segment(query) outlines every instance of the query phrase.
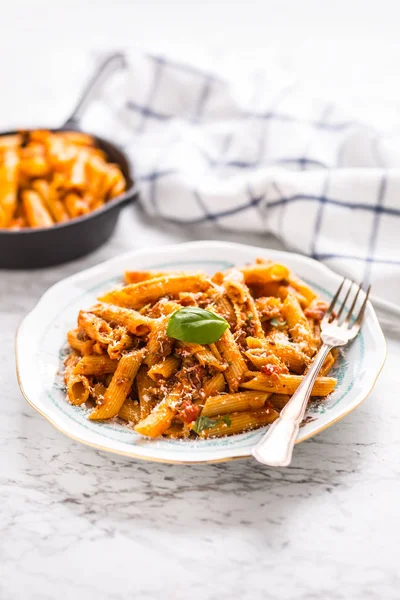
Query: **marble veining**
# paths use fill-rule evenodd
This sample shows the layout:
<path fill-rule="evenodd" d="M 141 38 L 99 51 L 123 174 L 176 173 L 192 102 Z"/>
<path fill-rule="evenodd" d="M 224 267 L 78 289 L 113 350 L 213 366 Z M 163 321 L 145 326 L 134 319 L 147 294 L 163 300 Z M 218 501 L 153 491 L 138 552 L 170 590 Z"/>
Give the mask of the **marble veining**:
<path fill-rule="evenodd" d="M 181 229 L 148 221 L 138 208 L 127 208 L 112 240 L 102 250 L 84 259 L 56 268 L 32 272 L 0 272 L 0 363 L 2 387 L 0 406 L 0 600 L 52 600 L 61 596 L 64 600 L 186 599 L 229 600 L 238 598 L 246 600 L 335 600 L 398 599 L 400 595 L 400 575 L 397 556 L 400 531 L 400 469 L 399 402 L 397 390 L 400 343 L 395 337 L 389 337 L 389 357 L 374 392 L 364 404 L 338 424 L 296 448 L 293 466 L 287 469 L 266 469 L 249 459 L 214 465 L 180 466 L 140 462 L 100 452 L 74 442 L 60 434 L 25 402 L 16 383 L 14 360 L 14 333 L 21 319 L 50 285 L 66 276 L 129 249 L 201 238 L 234 239 L 229 234 Z M 265 246 L 279 246 L 267 237 L 236 235 L 235 240 Z"/>

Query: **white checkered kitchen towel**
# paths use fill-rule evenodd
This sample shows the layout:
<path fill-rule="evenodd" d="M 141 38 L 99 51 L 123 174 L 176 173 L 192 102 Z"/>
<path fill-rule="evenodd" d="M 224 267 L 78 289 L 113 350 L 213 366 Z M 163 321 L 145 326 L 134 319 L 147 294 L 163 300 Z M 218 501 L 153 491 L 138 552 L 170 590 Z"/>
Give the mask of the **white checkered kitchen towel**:
<path fill-rule="evenodd" d="M 274 233 L 290 249 L 321 260 L 333 269 L 358 281 L 372 281 L 377 296 L 400 305 L 400 147 L 390 138 L 329 103 L 313 98 L 298 84 L 294 84 L 278 69 L 270 68 L 245 75 L 229 67 L 207 68 L 150 54 L 129 55 L 129 83 L 123 92 L 118 81 L 104 86 L 101 98 L 91 106 L 84 123 L 88 129 L 118 140 L 132 157 L 141 192 L 141 201 L 147 213 L 170 221 L 201 226 L 210 223 L 223 229 Z"/>

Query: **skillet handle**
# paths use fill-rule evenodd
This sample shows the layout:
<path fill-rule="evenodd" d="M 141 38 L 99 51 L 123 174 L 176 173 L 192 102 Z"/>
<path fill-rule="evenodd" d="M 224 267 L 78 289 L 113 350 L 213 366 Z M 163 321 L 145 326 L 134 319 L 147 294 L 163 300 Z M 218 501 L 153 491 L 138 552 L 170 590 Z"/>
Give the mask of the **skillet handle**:
<path fill-rule="evenodd" d="M 79 122 L 82 116 L 103 83 L 109 76 L 109 75 L 118 70 L 127 67 L 127 63 L 125 55 L 119 52 L 108 56 L 100 65 L 96 70 L 85 87 L 72 113 L 65 123 L 62 125 L 61 129 L 79 129 Z"/>

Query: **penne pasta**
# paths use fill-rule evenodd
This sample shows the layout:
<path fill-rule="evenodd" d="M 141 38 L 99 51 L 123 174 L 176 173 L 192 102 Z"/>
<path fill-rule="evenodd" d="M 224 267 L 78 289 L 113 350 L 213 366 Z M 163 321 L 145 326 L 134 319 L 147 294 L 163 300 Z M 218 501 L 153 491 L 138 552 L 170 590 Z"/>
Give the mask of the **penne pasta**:
<path fill-rule="evenodd" d="M 138 434 L 152 438 L 163 436 L 184 440 L 198 435 L 199 439 L 238 434 L 273 422 L 304 379 L 321 342 L 320 322 L 327 305 L 285 266 L 260 259 L 255 264 L 219 272 L 211 279 L 203 272 L 126 271 L 125 285 L 102 295 L 97 304 L 79 312 L 77 328 L 67 332 L 71 353 L 65 362 L 65 380 L 69 401 L 79 406 L 89 400 L 96 405 L 88 417 L 94 421 L 118 417 L 133 427 Z M 41 145 L 51 144 L 53 154 L 59 162 L 60 179 L 56 187 L 61 202 L 63 190 L 80 196 L 79 177 L 90 177 L 91 193 L 84 201 L 89 205 L 96 200 L 96 189 L 110 195 L 120 180 L 113 168 L 102 165 L 100 156 L 88 154 L 84 169 L 75 164 L 74 189 L 67 176 L 69 159 L 60 137 L 59 146 L 43 132 L 29 149 L 26 159 L 41 155 Z M 328 375 L 338 354 L 333 350 L 327 357 L 312 390 L 312 397 L 325 397 L 334 390 L 337 381 Z M 45 202 L 52 189 L 44 178 L 36 180 L 35 191 Z M 13 217 L 16 228 L 24 217 L 19 210 Z"/>
<path fill-rule="evenodd" d="M 99 299 L 103 302 L 110 303 L 128 308 L 138 308 L 142 305 L 153 302 L 166 295 L 177 295 L 182 291 L 186 291 L 197 292 L 206 290 L 210 287 L 210 283 L 203 275 L 194 273 L 185 275 L 168 275 L 145 281 L 134 284 L 129 284 L 120 290 L 109 292 Z"/>
<path fill-rule="evenodd" d="M 67 339 L 70 346 L 81 354 L 84 355 L 89 355 L 93 352 L 94 341 L 86 336 L 86 333 L 79 329 L 70 330 L 67 335 Z"/>
<path fill-rule="evenodd" d="M 81 405 L 87 401 L 89 397 L 89 389 L 90 391 L 89 381 L 86 376 L 74 372 L 78 359 L 75 355 L 70 355 L 66 360 L 65 365 L 64 380 L 66 385 L 68 398 L 71 404 L 78 406 Z"/>
<path fill-rule="evenodd" d="M 241 272 L 243 273 L 245 283 L 248 285 L 259 284 L 265 285 L 267 283 L 285 280 L 289 277 L 289 271 L 287 267 L 279 264 L 264 262 L 266 263 L 255 264 L 241 268 Z"/>
<path fill-rule="evenodd" d="M 213 417 L 212 416 L 235 412 L 249 411 L 263 407 L 270 394 L 262 392 L 239 392 L 232 394 L 226 394 L 208 397 L 205 403 L 201 414 L 204 416 Z"/>
<path fill-rule="evenodd" d="M 174 356 L 169 356 L 169 357 L 158 363 L 152 366 L 148 371 L 148 375 L 153 381 L 157 381 L 160 377 L 166 379 L 170 377 L 177 371 L 180 364 L 180 360 Z"/>
<path fill-rule="evenodd" d="M 218 350 L 226 361 L 228 365 L 227 369 L 224 372 L 225 377 L 231 392 L 237 391 L 242 378 L 247 369 L 246 363 L 238 347 L 230 330 L 226 330 L 219 341 L 216 344 Z"/>
<path fill-rule="evenodd" d="M 89 419 L 94 420 L 102 420 L 112 418 L 118 414 L 128 395 L 140 366 L 143 359 L 143 350 L 134 351 L 123 356 L 119 362 L 111 381 L 104 395 L 104 400 L 102 404 L 97 405 L 93 412 L 89 414 Z"/>
<path fill-rule="evenodd" d="M 272 342 L 265 341 L 261 347 L 261 348 L 249 350 L 244 353 L 247 357 L 258 370 L 263 366 L 270 362 L 270 357 L 273 356 L 277 357 L 287 368 L 297 374 L 303 374 L 310 361 L 309 357 L 301 351 L 295 346 L 289 343 L 284 344 L 277 342 L 272 343 Z M 248 339 L 247 337 L 247 343 L 249 344 Z"/>
<path fill-rule="evenodd" d="M 20 134 L 0 136 L 0 227 L 17 230 L 26 227 L 46 227 L 85 215 L 122 194 L 126 188 L 126 180 L 119 166 L 109 162 L 106 154 L 96 146 L 95 139 L 91 136 L 77 132 L 51 132 L 47 130 L 24 131 Z"/>
<path fill-rule="evenodd" d="M 124 403 L 118 413 L 118 417 L 125 421 L 129 423 L 134 424 L 138 423 L 140 419 L 140 407 L 138 402 L 128 399 Z"/>
<path fill-rule="evenodd" d="M 134 310 L 108 304 L 98 304 L 90 309 L 90 312 L 100 317 L 109 322 L 124 326 L 131 333 L 137 336 L 143 336 L 149 333 L 154 323 L 154 319 L 145 316 Z"/>
<path fill-rule="evenodd" d="M 266 407 L 259 410 L 230 414 L 228 423 L 224 422 L 223 418 L 219 419 L 215 417 L 217 424 L 212 427 L 204 429 L 199 434 L 201 438 L 208 438 L 226 436 L 240 433 L 261 427 L 269 424 L 278 418 L 279 414 L 276 410 L 271 407 Z"/>
<path fill-rule="evenodd" d="M 1 210 L 0 223 L 0 227 L 7 227 L 10 223 L 13 217 L 17 207 L 17 186 L 18 164 L 18 159 L 16 150 L 14 148 L 7 146 L 0 163 L 0 204 Z"/>
<path fill-rule="evenodd" d="M 162 359 L 166 357 L 171 353 L 172 347 L 172 340 L 168 336 L 166 330 L 169 318 L 169 314 L 157 320 L 150 333 L 148 338 L 147 349 L 147 355 L 144 362 L 150 367 L 156 364 Z"/>
<path fill-rule="evenodd" d="M 203 388 L 203 392 L 205 397 L 213 396 L 216 394 L 224 391 L 226 384 L 225 378 L 222 373 L 218 373 L 210 378 L 204 383 Z"/>
<path fill-rule="evenodd" d="M 24 210 L 29 226 L 33 228 L 47 227 L 51 227 L 54 223 L 41 198 L 38 193 L 32 190 L 26 190 L 22 192 L 22 199 Z"/>
<path fill-rule="evenodd" d="M 110 342 L 107 347 L 107 352 L 110 358 L 114 360 L 119 360 L 124 353 L 132 347 L 133 341 L 132 337 L 128 332 L 125 327 L 115 327 L 112 332 L 112 338 Z"/>
<path fill-rule="evenodd" d="M 153 380 L 149 377 L 147 368 L 143 364 L 139 369 L 136 380 L 139 401 L 140 403 L 140 419 L 146 418 L 151 411 L 154 406 L 154 397 L 152 389 L 153 384 L 154 386 Z"/>
<path fill-rule="evenodd" d="M 291 272 L 288 279 L 289 283 L 306 301 L 306 307 L 317 297 L 315 293 L 302 279 L 295 275 Z"/>
<path fill-rule="evenodd" d="M 98 382 L 91 386 L 89 391 L 90 395 L 90 397 L 94 400 L 96 404 L 102 404 L 104 400 L 104 396 L 107 388 L 106 387 L 103 383 L 99 382 Z"/>
<path fill-rule="evenodd" d="M 276 378 L 271 377 L 262 373 L 257 373 L 253 378 L 248 381 L 242 383 L 240 386 L 247 389 L 265 391 L 271 393 L 284 394 L 288 394 L 292 395 L 296 390 L 304 378 L 299 375 L 283 374 Z M 313 396 L 326 396 L 333 391 L 337 381 L 331 377 L 318 377 L 313 387 L 311 394 Z"/>
<path fill-rule="evenodd" d="M 135 431 L 143 435 L 150 437 L 157 437 L 161 435 L 169 428 L 176 413 L 179 405 L 182 401 L 182 385 L 179 381 L 170 392 L 165 397 L 150 413 L 147 417 L 139 422 L 135 427 Z"/>
<path fill-rule="evenodd" d="M 110 373 L 114 373 L 118 365 L 118 361 L 113 360 L 106 356 L 97 355 L 89 355 L 81 358 L 77 364 L 74 369 L 74 373 L 83 375 L 100 376 Z"/>
<path fill-rule="evenodd" d="M 293 294 L 289 293 L 285 299 L 283 304 L 282 313 L 286 320 L 288 325 L 290 334 L 294 342 L 300 343 L 300 346 L 303 352 L 309 355 L 313 355 L 317 350 L 316 341 L 310 328 L 307 317 L 305 316 L 297 299 Z"/>
<path fill-rule="evenodd" d="M 80 328 L 84 330 L 89 337 L 94 340 L 103 344 L 107 344 L 111 341 L 112 335 L 112 329 L 106 321 L 88 312 L 80 311 L 78 318 L 78 324 Z"/>

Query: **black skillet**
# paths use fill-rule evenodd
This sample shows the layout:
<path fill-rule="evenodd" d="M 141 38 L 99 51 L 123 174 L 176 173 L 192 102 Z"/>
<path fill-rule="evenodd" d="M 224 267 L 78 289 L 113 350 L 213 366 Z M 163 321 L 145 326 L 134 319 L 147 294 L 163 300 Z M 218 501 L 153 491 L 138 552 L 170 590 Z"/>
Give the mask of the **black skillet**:
<path fill-rule="evenodd" d="M 105 139 L 92 135 L 96 142 L 97 146 L 105 152 L 109 161 L 118 164 L 127 181 L 127 189 L 123 194 L 108 202 L 103 207 L 84 216 L 48 228 L 26 229 L 18 231 L 0 229 L 0 268 L 11 269 L 30 269 L 55 265 L 75 259 L 95 250 L 109 238 L 115 228 L 119 214 L 123 206 L 136 199 L 138 194 L 133 178 L 133 173 L 128 157 L 116 145 Z M 101 83 L 113 71 L 126 67 L 125 57 L 118 53 L 110 56 L 99 67 L 86 87 L 74 111 L 62 127 L 50 131 L 75 130 L 80 131 L 79 123 L 80 117 Z M 10 135 L 17 131 L 4 132 L 0 135 Z"/>

